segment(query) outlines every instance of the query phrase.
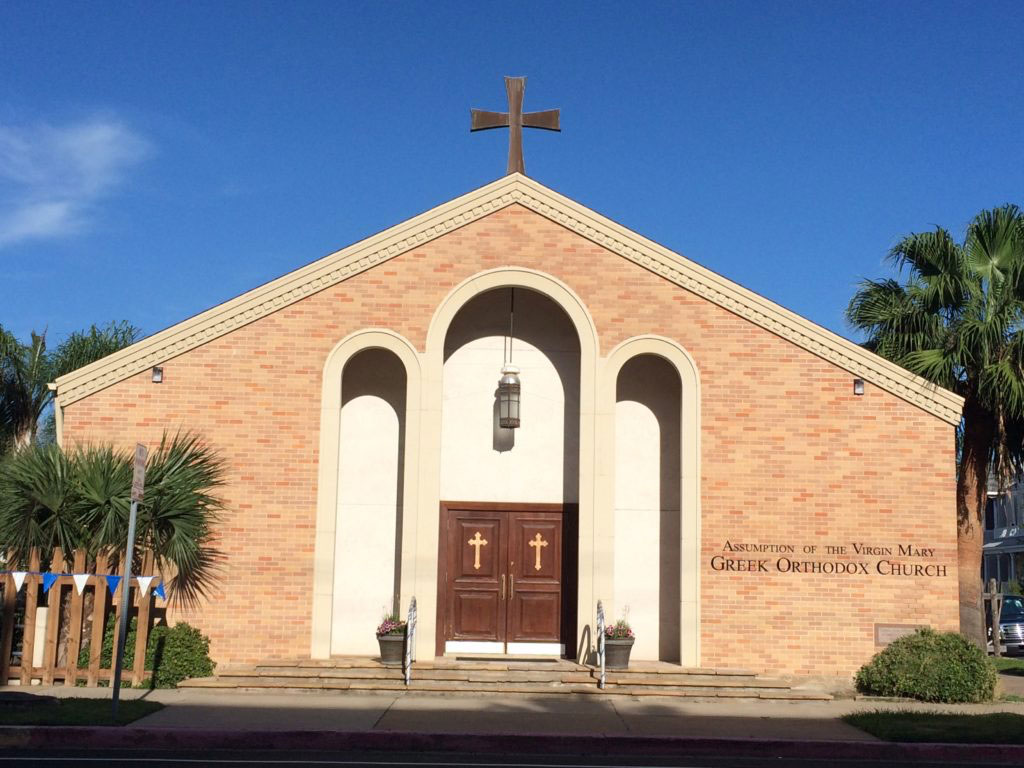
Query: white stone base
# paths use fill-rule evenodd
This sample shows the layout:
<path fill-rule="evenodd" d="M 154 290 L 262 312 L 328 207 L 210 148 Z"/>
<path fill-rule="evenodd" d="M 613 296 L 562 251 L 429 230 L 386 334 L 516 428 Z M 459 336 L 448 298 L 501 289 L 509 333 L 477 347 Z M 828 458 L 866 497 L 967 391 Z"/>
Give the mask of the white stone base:
<path fill-rule="evenodd" d="M 486 654 L 520 656 L 526 655 L 547 656 L 556 656 L 561 657 L 564 653 L 565 645 L 560 643 L 510 643 L 479 641 L 445 641 L 445 654 Z"/>

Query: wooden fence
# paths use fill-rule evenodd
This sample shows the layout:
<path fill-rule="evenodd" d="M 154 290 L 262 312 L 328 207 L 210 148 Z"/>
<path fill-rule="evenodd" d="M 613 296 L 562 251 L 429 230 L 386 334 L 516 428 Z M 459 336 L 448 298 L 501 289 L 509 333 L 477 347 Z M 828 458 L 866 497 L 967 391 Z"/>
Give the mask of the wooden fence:
<path fill-rule="evenodd" d="M 37 680 L 46 685 L 62 680 L 65 685 L 75 685 L 82 681 L 89 687 L 96 687 L 101 680 L 110 681 L 113 677 L 112 660 L 108 669 L 101 666 L 104 632 L 113 620 L 114 648 L 117 647 L 123 583 L 119 583 L 113 595 L 108 586 L 107 575 L 125 575 L 121 566 L 119 574 L 109 567 L 107 558 L 99 555 L 88 569 L 85 550 L 75 550 L 70 571 L 59 547 L 53 551 L 48 574 L 41 573 L 39 550 L 32 551 L 22 589 L 24 593 L 23 630 L 19 663 L 15 664 L 13 656 L 19 593 L 12 574 L 12 558 L 8 557 L 0 582 L 3 592 L 0 620 L 0 687 L 15 679 L 26 686 Z M 124 678 L 137 685 L 146 677 L 145 665 L 146 647 L 154 617 L 155 598 L 153 587 L 157 586 L 159 578 L 153 579 L 144 598 L 135 576 L 154 576 L 154 559 L 151 552 L 143 555 L 141 572 L 133 574 L 129 602 L 130 612 L 138 618 L 132 670 L 125 670 Z M 44 576 L 56 576 L 55 580 L 43 596 L 47 604 L 45 626 L 40 637 L 35 636 Z M 92 593 L 91 634 L 87 641 L 83 637 L 86 595 Z M 89 648 L 88 667 L 79 667 L 80 651 L 86 642 Z M 89 574 L 84 588 L 80 594 L 72 577 L 76 575 Z M 38 667 L 32 663 L 42 642 L 42 660 Z M 64 662 L 58 666 L 61 654 Z"/>

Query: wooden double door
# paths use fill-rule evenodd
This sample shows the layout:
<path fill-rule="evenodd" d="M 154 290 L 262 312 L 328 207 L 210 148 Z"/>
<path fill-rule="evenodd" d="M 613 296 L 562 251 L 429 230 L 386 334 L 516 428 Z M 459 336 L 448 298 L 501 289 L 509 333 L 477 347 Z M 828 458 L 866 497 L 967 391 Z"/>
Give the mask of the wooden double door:
<path fill-rule="evenodd" d="M 439 653 L 456 648 L 470 652 L 526 652 L 532 647 L 552 649 L 553 644 L 562 644 L 565 619 L 566 584 L 563 576 L 566 563 L 566 525 L 565 511 L 559 505 L 521 505 L 504 507 L 495 505 L 442 503 L 441 530 L 439 617 Z"/>

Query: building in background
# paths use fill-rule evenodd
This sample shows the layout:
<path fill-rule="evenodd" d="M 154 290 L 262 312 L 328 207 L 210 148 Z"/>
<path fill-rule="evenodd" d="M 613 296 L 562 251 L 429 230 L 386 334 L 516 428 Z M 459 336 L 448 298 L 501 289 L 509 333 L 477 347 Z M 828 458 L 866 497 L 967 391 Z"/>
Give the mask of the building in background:
<path fill-rule="evenodd" d="M 987 585 L 994 578 L 1002 591 L 1013 591 L 1019 593 L 1024 585 L 1024 482 L 1019 480 L 1001 495 L 990 482 L 989 498 L 986 505 L 982 573 L 983 583 Z"/>

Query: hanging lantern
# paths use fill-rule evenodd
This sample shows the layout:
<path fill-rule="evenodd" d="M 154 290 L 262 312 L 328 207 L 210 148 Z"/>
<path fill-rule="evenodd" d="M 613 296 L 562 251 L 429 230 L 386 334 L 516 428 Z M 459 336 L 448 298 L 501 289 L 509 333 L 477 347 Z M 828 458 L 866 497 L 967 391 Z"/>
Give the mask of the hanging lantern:
<path fill-rule="evenodd" d="M 520 395 L 521 387 L 518 368 L 510 364 L 505 364 L 502 369 L 502 376 L 498 384 L 499 406 L 499 424 L 501 428 L 514 429 L 520 427 Z"/>

